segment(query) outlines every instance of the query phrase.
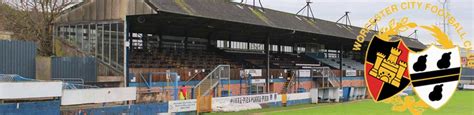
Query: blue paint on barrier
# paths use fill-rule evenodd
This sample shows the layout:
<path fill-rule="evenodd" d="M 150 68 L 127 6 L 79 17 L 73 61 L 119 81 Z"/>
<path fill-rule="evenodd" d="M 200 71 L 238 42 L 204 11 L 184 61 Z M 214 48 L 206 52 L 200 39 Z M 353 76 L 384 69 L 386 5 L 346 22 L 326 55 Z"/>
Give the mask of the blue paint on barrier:
<path fill-rule="evenodd" d="M 277 102 L 266 103 L 270 106 L 268 107 L 281 107 L 282 105 L 281 101 L 279 101 Z"/>
<path fill-rule="evenodd" d="M 56 100 L 52 101 L 48 101 L 32 102 L 12 103 L 10 103 L 0 104 L 0 114 L 3 115 L 59 115 L 60 113 L 60 102 L 59 100 Z"/>
<path fill-rule="evenodd" d="M 309 98 L 307 99 L 293 100 L 288 100 L 286 105 L 288 106 L 295 105 L 303 104 L 307 104 L 311 103 L 311 99 Z"/>
<path fill-rule="evenodd" d="M 100 115 L 117 115 L 121 114 L 134 115 L 155 115 L 159 113 L 167 113 L 168 111 L 168 103 L 151 103 L 149 104 L 139 104 L 127 105 L 117 106 L 107 107 L 95 108 L 78 110 L 68 111 L 63 111 L 63 113 L 76 114 L 81 114 Z"/>
<path fill-rule="evenodd" d="M 175 115 L 196 115 L 196 111 L 192 111 L 188 112 L 179 112 L 173 114 Z"/>

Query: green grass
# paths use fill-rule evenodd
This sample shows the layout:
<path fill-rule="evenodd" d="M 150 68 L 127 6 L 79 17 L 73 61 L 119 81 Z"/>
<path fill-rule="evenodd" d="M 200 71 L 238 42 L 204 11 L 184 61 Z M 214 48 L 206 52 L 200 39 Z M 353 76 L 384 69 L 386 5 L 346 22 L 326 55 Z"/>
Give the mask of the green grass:
<path fill-rule="evenodd" d="M 296 105 L 288 107 L 281 107 L 269 108 L 257 110 L 252 110 L 239 112 L 227 113 L 209 113 L 205 115 L 222 115 L 220 114 L 229 115 L 256 114 L 265 115 L 306 115 L 310 114 L 312 115 L 316 114 L 329 115 L 362 115 L 360 114 L 369 115 L 393 115 L 404 114 L 402 115 L 411 114 L 407 111 L 403 112 L 393 112 L 391 109 L 392 105 L 383 103 L 376 103 L 371 100 L 363 100 L 357 101 L 343 103 L 323 104 L 308 104 Z M 448 103 L 438 110 L 434 110 L 430 108 L 426 109 L 423 114 L 428 115 L 474 115 L 474 91 L 457 91 Z"/>

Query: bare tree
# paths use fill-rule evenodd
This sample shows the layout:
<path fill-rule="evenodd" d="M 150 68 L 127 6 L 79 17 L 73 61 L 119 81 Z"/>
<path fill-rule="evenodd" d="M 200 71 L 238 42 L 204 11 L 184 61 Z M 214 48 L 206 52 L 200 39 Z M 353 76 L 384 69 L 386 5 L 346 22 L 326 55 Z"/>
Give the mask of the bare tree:
<path fill-rule="evenodd" d="M 38 46 L 39 55 L 48 56 L 52 55 L 52 41 L 54 25 L 53 24 L 54 20 L 60 16 L 66 9 L 72 6 L 77 3 L 76 0 L 2 0 L 2 3 L 0 5 L 0 14 L 2 22 L 5 30 L 14 32 L 13 37 L 22 40 L 27 40 L 37 42 Z"/>

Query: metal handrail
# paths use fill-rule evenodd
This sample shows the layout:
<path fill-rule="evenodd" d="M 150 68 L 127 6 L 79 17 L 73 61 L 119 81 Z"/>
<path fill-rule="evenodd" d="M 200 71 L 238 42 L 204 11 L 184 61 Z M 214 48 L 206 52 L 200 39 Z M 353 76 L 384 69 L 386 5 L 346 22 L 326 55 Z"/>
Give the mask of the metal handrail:
<path fill-rule="evenodd" d="M 334 86 L 336 86 L 340 85 L 339 81 L 341 80 L 337 79 L 335 73 L 332 71 L 331 70 L 329 67 L 319 67 L 321 68 L 317 68 L 321 70 L 321 75 L 322 73 L 323 78 L 326 77 L 327 77 L 329 82 Z"/>
<path fill-rule="evenodd" d="M 298 76 L 296 76 L 296 72 L 292 72 L 292 76 L 287 87 L 286 88 L 286 93 L 290 92 L 291 88 L 292 90 L 293 83 Z"/>
<path fill-rule="evenodd" d="M 342 84 L 339 83 L 340 80 L 338 79 L 334 77 L 336 77 L 335 73 L 330 70 L 327 71 L 329 71 L 328 75 L 329 73 L 328 77 L 331 84 L 335 87 L 337 87 L 333 85 L 336 85 L 338 86 Z"/>
<path fill-rule="evenodd" d="M 81 78 L 52 78 L 52 80 L 58 80 L 69 83 L 74 84 L 85 84 L 84 80 Z"/>
<path fill-rule="evenodd" d="M 226 67 L 229 68 L 230 68 L 230 65 L 219 65 L 215 68 L 204 78 L 196 85 L 193 88 L 194 91 L 196 88 L 200 89 L 203 82 L 204 82 L 209 79 L 210 83 L 209 85 L 209 89 L 203 89 L 206 91 L 203 93 L 199 92 L 197 93 L 202 93 L 199 95 L 207 95 L 212 90 L 208 90 L 218 85 L 221 80 L 224 79 L 225 79 L 222 72 Z M 229 78 L 226 78 L 230 80 L 230 69 L 226 76 L 224 76 Z M 218 75 L 216 75 L 216 72 L 218 72 Z M 213 80 L 214 79 L 216 80 Z"/>
<path fill-rule="evenodd" d="M 195 74 L 189 79 L 185 82 L 185 85 L 189 84 L 187 83 L 189 82 L 196 77 L 198 77 L 196 76 L 200 74 L 204 72 L 199 72 Z"/>
<path fill-rule="evenodd" d="M 218 65 L 217 67 L 212 70 L 214 71 L 212 71 L 207 75 L 206 76 L 206 77 L 201 80 L 198 84 L 193 87 L 194 88 L 198 87 L 199 85 L 203 83 L 203 80 L 204 82 L 207 78 L 208 80 L 210 76 L 211 77 L 213 73 L 219 69 L 219 68 L 226 67 L 231 67 L 228 65 Z M 211 79 L 211 84 L 212 82 L 212 77 Z M 217 77 L 220 79 L 220 76 Z"/>
<path fill-rule="evenodd" d="M 143 73 L 139 73 L 139 74 L 141 78 L 144 82 L 147 87 L 150 88 L 151 88 L 151 84 L 149 84 L 145 78 L 144 79 Z M 150 77 L 150 76 L 149 75 L 149 77 Z M 150 80 L 150 82 L 151 82 L 151 81 Z"/>

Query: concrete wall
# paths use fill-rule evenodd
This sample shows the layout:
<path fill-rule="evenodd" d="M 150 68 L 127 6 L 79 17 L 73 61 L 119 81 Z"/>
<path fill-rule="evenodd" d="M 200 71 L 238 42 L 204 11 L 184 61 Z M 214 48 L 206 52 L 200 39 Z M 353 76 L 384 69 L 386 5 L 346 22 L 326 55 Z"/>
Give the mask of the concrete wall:
<path fill-rule="evenodd" d="M 287 103 L 286 105 L 288 106 L 302 104 L 307 104 L 311 103 L 310 93 L 308 92 L 304 92 L 306 93 L 299 93 L 287 94 Z"/>
<path fill-rule="evenodd" d="M 37 58 L 36 56 L 36 71 L 39 71 L 37 72 L 36 73 L 36 79 L 41 80 L 51 80 L 51 58 L 49 57 L 42 57 L 38 56 Z"/>
<path fill-rule="evenodd" d="M 72 105 L 81 104 L 94 103 L 115 102 L 125 101 L 132 100 L 136 100 L 136 91 L 137 91 L 136 87 L 128 87 L 124 88 L 107 88 L 87 89 L 80 89 L 64 90 L 63 93 L 61 100 L 61 105 Z"/>
<path fill-rule="evenodd" d="M 32 98 L 36 98 L 55 97 L 59 97 L 61 96 L 62 88 L 62 82 L 0 82 L 0 99 L 15 99 Z"/>

